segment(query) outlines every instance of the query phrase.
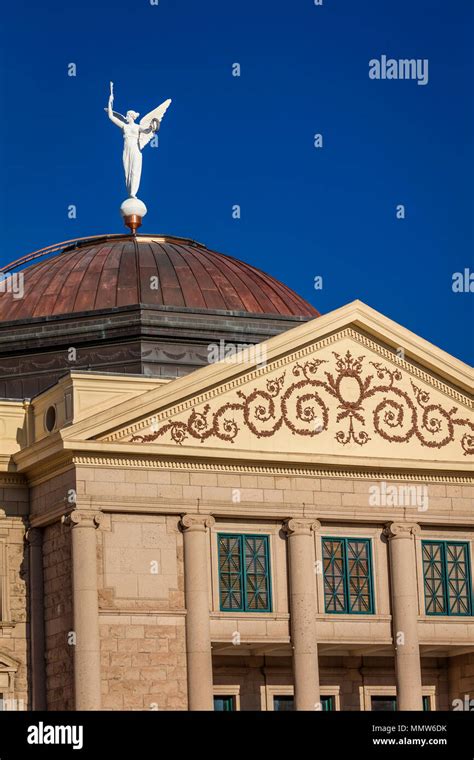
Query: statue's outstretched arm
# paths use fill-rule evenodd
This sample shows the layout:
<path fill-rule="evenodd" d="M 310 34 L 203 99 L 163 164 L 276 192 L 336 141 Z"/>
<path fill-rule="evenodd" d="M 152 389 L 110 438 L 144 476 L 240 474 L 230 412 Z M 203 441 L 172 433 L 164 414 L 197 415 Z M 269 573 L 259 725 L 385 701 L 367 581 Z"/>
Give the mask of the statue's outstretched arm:
<path fill-rule="evenodd" d="M 117 126 L 123 130 L 124 125 L 126 122 L 125 118 L 119 114 L 113 111 L 112 107 L 114 98 L 112 93 L 109 98 L 107 112 L 110 120 Z"/>

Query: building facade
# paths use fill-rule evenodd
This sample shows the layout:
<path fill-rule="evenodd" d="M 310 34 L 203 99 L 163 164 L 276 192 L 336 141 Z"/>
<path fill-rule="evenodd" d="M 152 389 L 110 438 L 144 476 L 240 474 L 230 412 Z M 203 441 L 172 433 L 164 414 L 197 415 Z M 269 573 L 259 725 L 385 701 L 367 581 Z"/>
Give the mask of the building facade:
<path fill-rule="evenodd" d="M 0 296 L 0 376 L 5 398 L 0 401 L 0 692 L 7 709 L 94 710 L 467 710 L 474 695 L 473 555 L 474 523 L 472 373 L 469 367 L 358 301 L 322 316 L 284 286 L 244 264 L 184 240 L 138 237 L 76 245 L 25 269 L 25 297 L 17 306 L 9 295 Z M 239 348 L 209 361 L 209 346 Z M 154 296 L 150 284 L 156 275 L 161 289 Z"/>

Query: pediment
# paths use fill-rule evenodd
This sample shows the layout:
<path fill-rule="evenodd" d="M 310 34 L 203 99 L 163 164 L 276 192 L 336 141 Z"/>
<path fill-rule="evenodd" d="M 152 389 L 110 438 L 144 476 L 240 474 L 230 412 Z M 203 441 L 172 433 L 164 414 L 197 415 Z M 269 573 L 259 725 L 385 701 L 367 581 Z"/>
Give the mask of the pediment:
<path fill-rule="evenodd" d="M 427 352 L 424 346 L 430 346 L 420 339 L 420 358 L 402 358 L 394 348 L 397 333 L 386 343 L 368 331 L 370 319 L 364 327 L 360 315 L 364 310 L 378 314 L 358 304 L 359 320 L 349 319 L 330 333 L 318 330 L 322 317 L 262 344 L 268 347 L 267 361 L 240 367 L 234 359 L 200 370 L 170 384 L 152 399 L 148 393 L 143 399 L 149 411 L 94 439 L 104 442 L 126 444 L 137 451 L 167 445 L 181 457 L 187 448 L 241 452 L 301 456 L 333 456 L 426 462 L 457 462 L 464 468 L 474 453 L 474 422 L 470 397 L 434 370 L 433 363 L 437 349 Z M 180 384 L 183 396 L 170 403 L 170 392 Z M 430 367 L 422 364 L 426 356 L 430 356 Z M 445 364 L 448 355 L 439 352 Z M 466 366 L 452 358 L 453 365 Z"/>

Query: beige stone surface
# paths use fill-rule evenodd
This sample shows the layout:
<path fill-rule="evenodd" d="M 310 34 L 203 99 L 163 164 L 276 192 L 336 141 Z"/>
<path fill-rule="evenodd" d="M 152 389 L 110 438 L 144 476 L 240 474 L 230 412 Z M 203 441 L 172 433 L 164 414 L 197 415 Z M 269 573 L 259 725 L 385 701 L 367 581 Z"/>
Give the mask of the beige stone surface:
<path fill-rule="evenodd" d="M 73 628 L 72 591 L 72 569 L 70 533 L 65 526 L 58 522 L 44 528 L 43 546 L 44 584 L 45 644 L 47 706 L 47 710 L 73 710 L 75 706 L 74 699 L 74 684 L 73 645 L 69 643 L 69 635 Z"/>

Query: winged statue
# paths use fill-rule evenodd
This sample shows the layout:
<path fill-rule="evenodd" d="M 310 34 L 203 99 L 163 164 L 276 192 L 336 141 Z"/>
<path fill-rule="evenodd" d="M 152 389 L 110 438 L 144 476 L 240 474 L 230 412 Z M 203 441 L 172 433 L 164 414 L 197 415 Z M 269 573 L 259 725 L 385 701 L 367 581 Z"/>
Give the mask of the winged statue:
<path fill-rule="evenodd" d="M 132 110 L 127 111 L 125 116 L 113 110 L 114 95 L 113 90 L 113 85 L 111 81 L 108 106 L 106 110 L 111 121 L 122 130 L 124 139 L 123 162 L 127 190 L 130 198 L 136 198 L 141 178 L 142 164 L 142 151 L 158 131 L 163 117 L 172 101 L 168 99 L 141 119 L 139 123 L 135 123 L 140 114 Z"/>

